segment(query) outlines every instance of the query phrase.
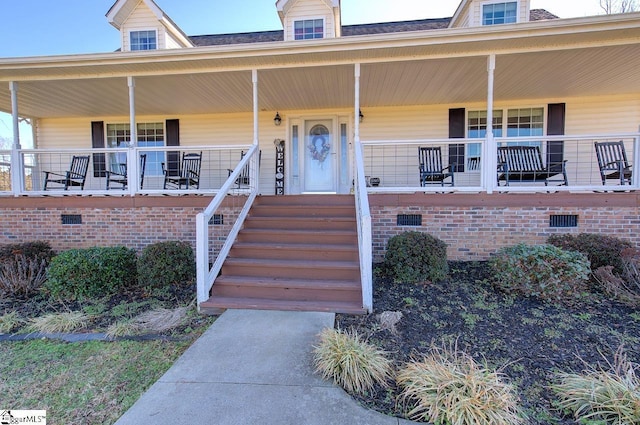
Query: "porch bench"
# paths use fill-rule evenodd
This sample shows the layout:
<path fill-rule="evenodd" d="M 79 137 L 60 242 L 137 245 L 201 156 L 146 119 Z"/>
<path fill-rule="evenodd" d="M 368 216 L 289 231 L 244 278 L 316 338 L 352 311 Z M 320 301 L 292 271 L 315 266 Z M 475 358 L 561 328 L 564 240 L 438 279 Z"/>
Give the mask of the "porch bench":
<path fill-rule="evenodd" d="M 558 183 L 567 187 L 568 183 L 566 168 L 567 159 L 561 162 L 544 164 L 540 150 L 538 146 L 500 146 L 498 149 L 497 181 L 499 186 L 501 181 L 504 181 L 507 187 L 513 182 L 544 182 L 546 187 L 550 183 Z"/>

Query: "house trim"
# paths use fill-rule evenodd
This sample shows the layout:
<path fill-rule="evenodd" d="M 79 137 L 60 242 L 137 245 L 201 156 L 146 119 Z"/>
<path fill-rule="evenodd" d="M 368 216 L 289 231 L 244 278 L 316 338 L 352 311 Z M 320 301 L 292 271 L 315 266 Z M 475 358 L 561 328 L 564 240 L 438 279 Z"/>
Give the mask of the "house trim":
<path fill-rule="evenodd" d="M 269 69 L 323 65 L 387 62 L 451 57 L 453 51 L 456 57 L 482 56 L 494 53 L 500 55 L 505 54 L 560 50 L 571 48 L 604 47 L 633 44 L 640 38 L 639 13 L 621 15 L 568 19 L 560 23 L 556 21 L 533 22 L 514 25 L 468 28 L 458 28 L 445 30 L 318 39 L 312 43 L 286 42 L 201 47 L 196 49 L 174 49 L 47 57 L 15 58 L 0 60 L 0 81 L 44 81 L 53 79 L 66 80 L 86 78 L 166 75 L 231 70 Z M 344 59 L 344 51 L 350 51 L 350 59 Z"/>

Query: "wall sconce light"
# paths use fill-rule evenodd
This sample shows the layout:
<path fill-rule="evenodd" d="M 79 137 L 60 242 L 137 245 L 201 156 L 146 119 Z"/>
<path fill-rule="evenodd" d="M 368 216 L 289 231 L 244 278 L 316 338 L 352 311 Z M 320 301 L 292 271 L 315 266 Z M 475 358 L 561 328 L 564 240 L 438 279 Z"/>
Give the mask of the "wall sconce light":
<path fill-rule="evenodd" d="M 359 122 L 362 123 L 364 119 L 364 116 L 360 108 L 359 111 Z"/>
<path fill-rule="evenodd" d="M 282 121 L 282 119 L 278 112 L 276 112 L 276 114 L 274 118 L 274 123 L 276 126 L 280 126 Z"/>

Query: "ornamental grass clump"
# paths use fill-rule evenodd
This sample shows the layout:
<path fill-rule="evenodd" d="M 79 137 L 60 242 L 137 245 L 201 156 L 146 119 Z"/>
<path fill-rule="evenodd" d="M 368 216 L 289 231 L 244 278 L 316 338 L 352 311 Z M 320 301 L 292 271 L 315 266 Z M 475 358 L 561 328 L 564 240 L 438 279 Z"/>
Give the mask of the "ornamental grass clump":
<path fill-rule="evenodd" d="M 608 362 L 609 370 L 604 370 L 601 366 L 595 367 L 587 365 L 587 369 L 582 374 L 566 373 L 558 375 L 559 383 L 552 387 L 560 398 L 559 406 L 563 410 L 572 412 L 576 420 L 581 423 L 597 423 L 621 425 L 625 424 L 640 424 L 640 380 L 637 374 L 639 365 L 629 361 L 621 346 L 615 354 L 613 366 Z"/>
<path fill-rule="evenodd" d="M 588 295 L 589 289 L 590 263 L 585 255 L 576 251 L 569 251 L 550 245 L 533 245 L 519 244 L 500 249 L 495 257 L 490 260 L 490 265 L 492 269 L 494 285 L 505 293 L 537 298 L 543 300 L 558 303 L 573 304 Z"/>
<path fill-rule="evenodd" d="M 418 283 L 428 281 L 438 281 L 446 278 L 448 273 L 447 252 L 447 245 L 439 239 L 429 234 L 415 231 L 410 231 L 394 236 L 389 239 L 384 259 L 384 269 L 390 278 L 396 283 Z"/>
<path fill-rule="evenodd" d="M 391 377 L 392 363 L 386 356 L 386 352 L 362 340 L 356 332 L 344 332 L 326 327 L 319 335 L 320 342 L 314 349 L 314 360 L 316 372 L 321 374 L 324 379 L 329 379 L 351 393 L 362 394 L 372 389 L 376 383 L 384 387 L 388 386 L 388 381 Z"/>
<path fill-rule="evenodd" d="M 49 333 L 66 333 L 85 328 L 87 327 L 90 319 L 89 316 L 82 312 L 77 311 L 73 312 L 53 313 L 31 319 L 31 325 L 29 326 L 29 330 L 34 332 Z"/>
<path fill-rule="evenodd" d="M 519 413 L 518 399 L 513 386 L 505 382 L 500 373 L 489 369 L 487 365 L 480 365 L 471 356 L 453 347 L 448 348 L 435 348 L 420 361 L 416 360 L 409 362 L 398 374 L 396 381 L 402 389 L 400 397 L 407 407 L 407 416 L 412 419 L 438 424 L 465 425 L 469 424 L 480 425 L 503 425 L 522 424 L 523 420 Z"/>

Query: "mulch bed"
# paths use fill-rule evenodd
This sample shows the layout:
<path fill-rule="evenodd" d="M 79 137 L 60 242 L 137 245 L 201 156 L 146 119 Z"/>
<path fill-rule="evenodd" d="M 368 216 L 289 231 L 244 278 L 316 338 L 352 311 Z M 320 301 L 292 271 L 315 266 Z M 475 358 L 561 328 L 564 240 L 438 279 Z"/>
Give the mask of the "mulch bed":
<path fill-rule="evenodd" d="M 574 420 L 554 408 L 555 395 L 549 388 L 556 372 L 580 372 L 585 370 L 585 363 L 594 366 L 599 364 L 608 369 L 605 359 L 613 363 L 613 356 L 620 345 L 624 344 L 629 360 L 640 363 L 640 311 L 609 299 L 603 294 L 596 293 L 587 301 L 576 307 L 570 307 L 547 304 L 534 299 L 512 298 L 494 290 L 490 283 L 490 272 L 485 262 L 450 262 L 450 278 L 443 282 L 419 284 L 396 284 L 376 277 L 374 284 L 374 314 L 366 316 L 336 315 L 336 325 L 342 329 L 354 329 L 374 343 L 390 352 L 397 368 L 413 358 L 419 358 L 434 345 L 440 347 L 457 342 L 457 347 L 481 362 L 485 360 L 493 368 L 500 368 L 509 381 L 517 386 L 521 405 L 528 418 L 527 423 L 536 425 L 561 424 L 576 424 Z M 403 406 L 396 402 L 399 391 L 393 384 L 390 388 L 377 387 L 373 392 L 364 396 L 352 395 L 363 405 L 387 414 L 403 417 Z M 376 315 L 384 311 L 400 311 L 403 316 L 395 332 L 381 328 Z"/>

